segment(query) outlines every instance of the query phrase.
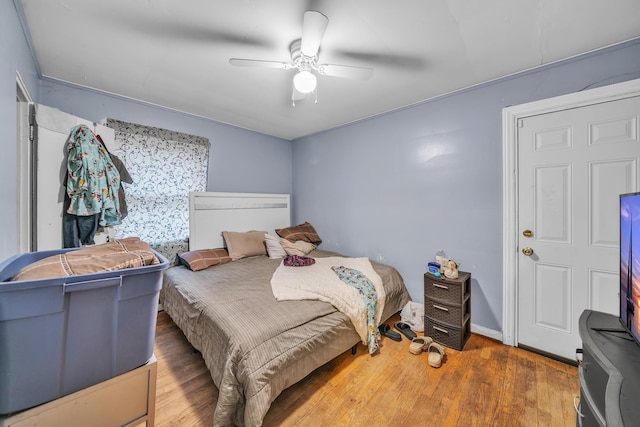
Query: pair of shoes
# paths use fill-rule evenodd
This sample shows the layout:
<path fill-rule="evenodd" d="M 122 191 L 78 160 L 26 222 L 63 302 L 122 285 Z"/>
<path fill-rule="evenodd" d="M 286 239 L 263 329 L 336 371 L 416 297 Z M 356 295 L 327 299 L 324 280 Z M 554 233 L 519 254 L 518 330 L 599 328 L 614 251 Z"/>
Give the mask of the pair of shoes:
<path fill-rule="evenodd" d="M 439 344 L 432 342 L 428 347 L 428 354 L 429 352 L 428 361 L 429 365 L 435 368 L 439 368 L 440 367 L 445 356 L 445 351 L 444 347 Z"/>
<path fill-rule="evenodd" d="M 423 337 L 417 337 L 413 338 L 412 342 L 409 347 L 409 350 L 412 354 L 417 355 L 423 352 L 423 351 L 427 351 L 430 344 L 433 343 L 433 338 L 425 336 Z"/>
<path fill-rule="evenodd" d="M 382 324 L 378 328 L 381 334 L 382 335 L 392 339 L 392 340 L 397 341 L 401 341 L 402 339 L 400 334 L 392 330 L 391 330 L 390 326 L 386 324 Z"/>
<path fill-rule="evenodd" d="M 396 329 L 404 335 L 410 340 L 412 340 L 418 336 L 413 332 L 408 324 L 401 322 L 395 322 L 394 325 L 395 329 Z"/>

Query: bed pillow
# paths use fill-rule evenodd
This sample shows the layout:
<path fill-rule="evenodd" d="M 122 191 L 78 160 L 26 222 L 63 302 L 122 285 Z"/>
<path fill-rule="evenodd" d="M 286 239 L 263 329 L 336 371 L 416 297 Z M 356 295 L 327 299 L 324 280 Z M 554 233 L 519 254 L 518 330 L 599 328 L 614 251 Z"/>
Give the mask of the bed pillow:
<path fill-rule="evenodd" d="M 267 233 L 265 233 L 265 242 L 269 258 L 273 259 L 282 258 L 288 255 L 280 243 L 278 238 L 274 237 Z"/>
<path fill-rule="evenodd" d="M 281 238 L 280 243 L 288 255 L 294 255 L 303 256 L 314 250 L 317 247 L 314 244 L 300 240 L 292 242 L 287 239 Z"/>
<path fill-rule="evenodd" d="M 178 255 L 181 264 L 193 271 L 198 271 L 213 266 L 226 263 L 232 261 L 226 249 L 222 248 L 216 248 L 214 249 L 208 249 L 196 250 L 182 253 Z"/>
<path fill-rule="evenodd" d="M 267 255 L 265 243 L 265 231 L 232 232 L 228 231 L 223 231 L 222 234 L 225 241 L 228 253 L 232 260 L 261 255 Z"/>
<path fill-rule="evenodd" d="M 286 239 L 292 242 L 299 241 L 303 241 L 319 245 L 322 241 L 313 226 L 310 223 L 306 222 L 299 225 L 281 229 L 275 229 L 276 233 L 281 237 Z"/>

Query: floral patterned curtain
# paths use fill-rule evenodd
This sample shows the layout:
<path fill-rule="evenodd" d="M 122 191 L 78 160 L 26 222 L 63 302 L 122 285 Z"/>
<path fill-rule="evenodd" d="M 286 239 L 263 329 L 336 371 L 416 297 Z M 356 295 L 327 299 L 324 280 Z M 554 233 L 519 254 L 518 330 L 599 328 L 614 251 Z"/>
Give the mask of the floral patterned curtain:
<path fill-rule="evenodd" d="M 209 140 L 205 138 L 157 128 L 128 123 L 112 119 L 107 119 L 107 125 L 115 130 L 115 144 L 118 148 L 113 153 L 123 162 L 133 181 L 133 184 L 123 184 L 128 213 L 121 225 L 115 226 L 115 238 L 138 236 L 168 258 L 173 265 L 177 254 L 188 250 L 187 238 L 189 231 L 189 191 L 206 191 L 209 148 Z"/>

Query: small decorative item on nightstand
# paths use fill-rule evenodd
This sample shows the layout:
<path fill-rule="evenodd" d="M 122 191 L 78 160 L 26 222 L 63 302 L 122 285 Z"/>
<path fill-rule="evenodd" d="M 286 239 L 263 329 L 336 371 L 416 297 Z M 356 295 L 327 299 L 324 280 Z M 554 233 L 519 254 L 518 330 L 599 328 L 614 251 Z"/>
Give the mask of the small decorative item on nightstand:
<path fill-rule="evenodd" d="M 457 279 L 459 275 L 458 266 L 458 265 L 455 261 L 451 260 L 450 259 L 444 267 L 444 276 L 449 279 Z"/>
<path fill-rule="evenodd" d="M 431 274 L 424 273 L 424 304 L 425 308 L 424 327 L 424 334 L 433 338 L 436 342 L 457 350 L 462 350 L 470 335 L 471 289 L 471 273 L 458 271 L 458 277 L 454 279 L 443 277 L 435 277 Z"/>

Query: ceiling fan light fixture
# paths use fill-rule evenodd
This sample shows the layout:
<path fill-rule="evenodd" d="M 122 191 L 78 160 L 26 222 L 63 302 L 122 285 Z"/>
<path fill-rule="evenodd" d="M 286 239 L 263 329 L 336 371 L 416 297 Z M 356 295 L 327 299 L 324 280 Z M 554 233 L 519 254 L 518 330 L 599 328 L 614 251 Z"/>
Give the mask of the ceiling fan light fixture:
<path fill-rule="evenodd" d="M 317 77 L 311 72 L 307 70 L 301 70 L 294 76 L 293 80 L 294 86 L 296 90 L 304 94 L 313 92 L 315 90 L 317 83 Z"/>

